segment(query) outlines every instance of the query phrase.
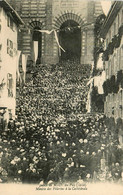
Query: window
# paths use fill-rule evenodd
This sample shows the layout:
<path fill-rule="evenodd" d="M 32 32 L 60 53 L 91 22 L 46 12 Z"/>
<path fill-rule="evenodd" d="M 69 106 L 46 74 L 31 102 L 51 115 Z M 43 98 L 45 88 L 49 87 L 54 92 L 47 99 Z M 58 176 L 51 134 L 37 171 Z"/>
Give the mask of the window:
<path fill-rule="evenodd" d="M 108 71 L 109 69 L 108 75 L 110 79 L 111 73 L 111 61 L 109 59 L 108 64 Z"/>
<path fill-rule="evenodd" d="M 14 25 L 12 18 L 9 16 L 7 16 L 7 26 L 11 28 L 13 31 L 13 25 L 14 27 L 13 23 Z"/>
<path fill-rule="evenodd" d="M 114 75 L 114 57 L 112 57 L 111 64 L 111 75 Z"/>
<path fill-rule="evenodd" d="M 114 23 L 114 36 L 116 33 L 116 23 Z"/>
<path fill-rule="evenodd" d="M 8 97 L 13 97 L 13 81 L 12 74 L 8 73 L 7 78 L 7 85 L 8 93 Z"/>
<path fill-rule="evenodd" d="M 123 70 L 123 44 L 120 49 L 120 69 Z"/>
<path fill-rule="evenodd" d="M 115 74 L 118 70 L 117 63 L 117 53 L 115 52 L 113 56 L 114 60 Z"/>
<path fill-rule="evenodd" d="M 123 23 L 123 9 L 122 11 L 121 22 L 122 25 Z"/>
<path fill-rule="evenodd" d="M 117 49 L 117 66 L 119 72 L 120 69 L 120 49 Z"/>
<path fill-rule="evenodd" d="M 7 25 L 9 28 L 10 24 L 10 19 L 8 15 L 7 17 Z"/>
<path fill-rule="evenodd" d="M 119 13 L 117 17 L 118 17 L 118 27 L 119 29 L 120 22 Z"/>
<path fill-rule="evenodd" d="M 12 110 L 10 109 L 8 109 L 9 119 L 9 120 L 12 119 Z"/>
<path fill-rule="evenodd" d="M 111 41 L 111 30 L 109 30 L 109 41 Z"/>
<path fill-rule="evenodd" d="M 11 40 L 7 39 L 7 52 L 12 58 L 13 56 L 13 42 Z"/>
<path fill-rule="evenodd" d="M 106 47 L 107 49 L 108 45 L 109 42 L 107 37 L 106 42 Z"/>

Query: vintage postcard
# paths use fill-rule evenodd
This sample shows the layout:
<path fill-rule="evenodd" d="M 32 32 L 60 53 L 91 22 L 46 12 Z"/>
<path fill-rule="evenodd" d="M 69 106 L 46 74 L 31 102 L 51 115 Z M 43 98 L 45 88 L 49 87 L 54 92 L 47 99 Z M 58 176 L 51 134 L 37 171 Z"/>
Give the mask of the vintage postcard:
<path fill-rule="evenodd" d="M 0 195 L 23 195 L 28 194 L 32 195 L 49 194 L 64 194 L 103 195 L 109 194 L 114 195 L 119 195 L 123 194 L 123 1 L 60 0 L 0 0 Z"/>

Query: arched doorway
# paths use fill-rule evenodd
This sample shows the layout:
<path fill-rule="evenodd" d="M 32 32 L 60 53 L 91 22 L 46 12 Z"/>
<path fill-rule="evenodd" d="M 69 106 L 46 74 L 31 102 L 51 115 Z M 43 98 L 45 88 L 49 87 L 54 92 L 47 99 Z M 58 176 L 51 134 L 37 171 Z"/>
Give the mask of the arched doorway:
<path fill-rule="evenodd" d="M 60 59 L 61 61 L 68 60 L 76 60 L 80 61 L 81 53 L 81 28 L 80 28 L 78 23 L 72 20 L 68 20 L 66 21 L 61 25 L 59 35 L 60 45 L 64 48 L 66 52 L 62 51 L 61 50 L 61 55 Z"/>
<path fill-rule="evenodd" d="M 42 33 L 37 30 L 42 30 L 38 27 L 34 27 L 33 32 L 32 39 L 33 43 L 33 47 L 35 58 L 35 60 L 37 64 L 41 63 L 42 51 Z"/>

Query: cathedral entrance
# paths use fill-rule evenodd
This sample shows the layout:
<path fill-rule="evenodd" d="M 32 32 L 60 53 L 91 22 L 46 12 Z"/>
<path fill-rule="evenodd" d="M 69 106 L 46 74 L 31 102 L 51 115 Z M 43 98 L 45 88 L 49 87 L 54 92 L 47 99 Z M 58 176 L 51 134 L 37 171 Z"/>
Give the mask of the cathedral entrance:
<path fill-rule="evenodd" d="M 38 27 L 35 27 L 33 33 L 33 38 L 32 36 L 33 43 L 34 55 L 35 61 L 37 64 L 41 63 L 42 49 L 42 33 L 37 30 L 42 30 Z"/>
<path fill-rule="evenodd" d="M 67 52 L 65 52 L 61 50 L 61 55 L 60 59 L 61 61 L 68 60 L 72 61 L 75 60 L 79 60 L 80 62 L 81 52 L 81 30 L 78 23 L 72 20 L 68 20 L 66 21 L 61 25 L 59 35 L 60 44 L 64 49 Z"/>

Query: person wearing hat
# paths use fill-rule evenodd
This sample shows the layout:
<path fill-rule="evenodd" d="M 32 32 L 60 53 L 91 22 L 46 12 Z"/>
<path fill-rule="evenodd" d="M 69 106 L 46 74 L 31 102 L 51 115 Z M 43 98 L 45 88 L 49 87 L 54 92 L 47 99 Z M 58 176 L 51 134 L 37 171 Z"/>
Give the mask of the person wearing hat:
<path fill-rule="evenodd" d="M 117 164 L 116 162 L 115 167 L 115 180 L 118 181 L 121 179 L 121 168 L 118 162 Z"/>
<path fill-rule="evenodd" d="M 121 178 L 121 169 L 119 163 L 118 162 L 114 164 L 113 163 L 112 172 L 112 176 L 114 181 L 118 182 Z"/>
<path fill-rule="evenodd" d="M 47 178 L 47 182 L 51 181 L 56 182 L 58 181 L 58 177 L 56 173 L 53 168 L 49 170 L 51 171 L 50 172 Z"/>

